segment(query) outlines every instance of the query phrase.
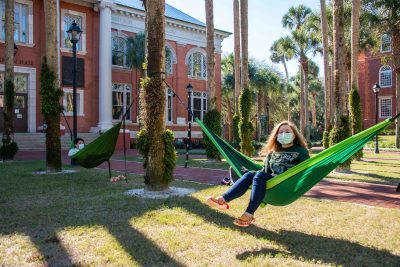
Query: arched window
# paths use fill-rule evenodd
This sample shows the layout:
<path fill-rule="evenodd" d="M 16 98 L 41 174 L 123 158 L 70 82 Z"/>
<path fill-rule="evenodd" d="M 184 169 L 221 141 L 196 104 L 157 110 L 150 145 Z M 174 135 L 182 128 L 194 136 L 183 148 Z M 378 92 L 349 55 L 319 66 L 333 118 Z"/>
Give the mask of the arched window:
<path fill-rule="evenodd" d="M 205 55 L 200 52 L 196 51 L 198 52 L 193 52 L 189 57 L 187 61 L 188 69 L 188 76 L 192 78 L 199 78 L 204 79 L 207 77 L 206 64 L 206 59 Z"/>
<path fill-rule="evenodd" d="M 127 51 L 127 42 L 126 38 L 116 35 L 112 37 L 112 65 L 124 67 L 127 66 L 127 61 L 126 57 Z"/>
<path fill-rule="evenodd" d="M 173 74 L 173 63 L 172 52 L 170 48 L 166 46 L 165 49 L 165 69 L 166 75 L 170 75 Z"/>
<path fill-rule="evenodd" d="M 381 52 L 385 53 L 386 52 L 391 52 L 392 50 L 392 44 L 391 35 L 389 34 L 383 34 L 381 37 Z"/>
<path fill-rule="evenodd" d="M 379 71 L 379 83 L 381 87 L 392 87 L 392 69 L 391 67 L 386 65 L 387 66 L 382 66 Z"/>

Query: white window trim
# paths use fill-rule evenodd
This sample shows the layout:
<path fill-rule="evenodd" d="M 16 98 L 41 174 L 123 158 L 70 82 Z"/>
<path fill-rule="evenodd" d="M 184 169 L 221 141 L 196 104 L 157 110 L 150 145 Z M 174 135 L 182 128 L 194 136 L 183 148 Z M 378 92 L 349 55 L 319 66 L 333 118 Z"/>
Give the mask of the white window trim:
<path fill-rule="evenodd" d="M 379 118 L 384 118 L 382 119 L 391 118 L 393 114 L 393 98 L 390 96 L 381 96 L 383 97 L 379 97 L 379 110 L 378 108 L 379 114 Z M 391 103 L 391 114 L 388 116 L 381 116 L 381 107 L 382 101 L 380 100 L 387 100 L 385 99 L 389 99 Z"/>
<path fill-rule="evenodd" d="M 174 49 L 171 44 L 167 43 L 166 42 L 165 49 L 168 49 L 170 51 L 171 59 L 171 73 L 166 74 L 169 76 L 172 76 L 174 73 L 174 65 L 177 64 L 177 58 L 176 53 Z"/>
<path fill-rule="evenodd" d="M 112 81 L 112 86 L 111 91 L 114 92 L 123 92 L 124 94 L 124 99 L 125 101 L 127 89 L 126 91 L 126 86 L 130 86 L 130 95 L 131 99 L 129 100 L 133 101 L 133 89 L 132 84 L 127 83 L 113 82 Z M 114 86 L 115 84 L 122 85 L 124 85 L 124 90 L 114 90 Z M 132 109 L 131 107 L 130 114 L 130 119 L 125 121 L 127 122 L 126 123 L 132 124 Z M 127 107 L 123 106 L 123 115 L 126 111 L 126 109 L 130 106 L 126 105 L 126 106 Z M 115 123 L 120 121 L 120 119 L 112 119 L 112 122 Z M 114 105 L 111 102 L 111 110 Z"/>
<path fill-rule="evenodd" d="M 79 95 L 79 113 L 76 115 L 80 117 L 81 117 L 85 116 L 84 111 L 84 90 L 80 89 L 77 89 L 77 95 Z M 73 89 L 71 88 L 63 88 L 64 93 L 73 93 Z M 67 104 L 67 100 L 65 96 L 63 96 L 63 105 L 65 108 Z M 73 112 L 64 112 L 65 116 L 73 116 Z"/>
<path fill-rule="evenodd" d="M 194 115 L 194 98 L 199 99 L 201 99 L 201 116 L 200 120 L 203 121 L 203 112 L 206 111 L 207 113 L 208 103 L 207 99 L 207 95 L 206 93 L 204 97 L 204 93 L 206 92 L 200 91 L 193 91 L 191 97 L 191 110 L 192 114 L 193 115 Z M 194 97 L 194 93 L 201 93 L 201 97 Z M 194 120 L 196 119 L 192 116 L 192 123 L 193 122 L 197 124 Z M 204 98 L 206 101 L 206 105 L 204 108 Z"/>
<path fill-rule="evenodd" d="M 111 43 L 112 44 L 113 40 L 114 37 L 118 37 L 123 38 L 126 42 L 129 37 L 129 36 L 125 34 L 119 30 L 115 31 L 112 31 L 112 34 L 111 39 L 112 37 Z M 130 69 L 127 64 L 127 54 L 125 54 L 124 57 L 124 66 L 116 65 L 112 64 L 112 68 L 121 69 Z M 112 46 L 111 44 L 111 54 L 112 56 Z"/>
<path fill-rule="evenodd" d="M 33 47 L 34 45 L 34 41 L 33 36 L 34 38 L 33 23 L 33 2 L 29 0 L 15 0 L 15 3 L 18 3 L 23 4 L 28 6 L 28 12 L 27 17 L 28 23 L 27 27 L 28 35 L 27 41 L 26 43 L 16 42 L 16 45 L 19 46 L 24 46 Z M 6 40 L 0 39 L 0 43 L 5 43 L 5 41 Z M 0 30 L 2 25 L 1 26 L 2 21 L 0 21 Z M 4 1 L 6 0 L 2 0 Z"/>
<path fill-rule="evenodd" d="M 173 125 L 174 114 L 173 110 L 174 110 L 173 96 L 174 94 L 172 90 L 173 89 L 166 88 L 166 109 L 165 120 L 167 125 Z M 171 120 L 168 120 L 168 96 L 171 96 Z M 168 91 L 171 90 L 171 92 L 169 95 Z"/>
<path fill-rule="evenodd" d="M 386 65 L 382 66 L 379 70 L 379 85 L 383 88 L 388 88 L 393 86 L 393 81 L 392 83 L 393 77 L 393 69 L 389 66 Z M 391 74 L 390 85 L 382 85 L 381 76 L 381 75 L 383 72 L 387 72 Z M 383 71 L 381 70 L 385 67 L 389 67 L 390 68 L 390 72 L 389 70 L 385 70 Z"/>
<path fill-rule="evenodd" d="M 381 42 L 380 51 L 382 53 L 388 53 L 392 52 L 392 38 L 390 34 L 386 33 L 384 34 L 382 34 L 380 40 L 381 38 Z M 386 35 L 388 35 L 390 39 L 390 49 L 386 51 L 383 50 L 383 37 Z"/>
<path fill-rule="evenodd" d="M 77 51 L 77 55 L 78 54 L 84 55 L 87 54 L 86 45 L 86 13 L 84 13 L 72 10 L 65 9 L 61 9 L 61 19 L 60 40 L 60 48 L 61 52 L 67 52 L 72 53 L 72 49 L 64 47 L 63 36 L 64 38 L 64 27 L 65 25 L 64 20 L 64 16 L 67 14 L 75 16 L 79 16 L 82 17 L 82 29 L 81 27 L 82 32 L 81 37 L 82 45 L 82 49 L 81 51 Z"/>
<path fill-rule="evenodd" d="M 207 61 L 207 57 L 205 50 L 198 47 L 193 47 L 195 48 L 191 48 L 187 53 L 185 59 L 185 63 L 188 69 L 192 68 L 189 65 L 189 59 L 191 55 L 197 52 L 202 54 L 204 58 L 205 61 Z M 206 63 L 206 68 L 205 73 L 206 71 L 206 77 L 200 77 L 196 76 L 188 75 L 188 78 L 192 79 L 203 80 L 207 80 L 207 75 L 208 77 L 207 70 L 207 62 Z"/>

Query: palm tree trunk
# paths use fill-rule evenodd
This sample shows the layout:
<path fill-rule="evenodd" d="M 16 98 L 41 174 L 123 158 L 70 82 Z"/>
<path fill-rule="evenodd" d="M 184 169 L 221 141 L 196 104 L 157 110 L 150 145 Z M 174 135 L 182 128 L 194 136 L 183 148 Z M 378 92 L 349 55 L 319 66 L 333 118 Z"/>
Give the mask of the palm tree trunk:
<path fill-rule="evenodd" d="M 304 122 L 305 128 L 305 137 L 308 142 L 310 141 L 310 128 L 309 117 L 308 98 L 308 87 L 309 83 L 308 76 L 308 59 L 303 59 L 302 62 L 302 66 L 304 78 L 304 91 L 303 95 L 304 107 L 304 116 L 305 124 Z"/>
<path fill-rule="evenodd" d="M 312 125 L 315 129 L 317 126 L 317 121 L 316 117 L 317 115 L 316 102 L 317 102 L 316 98 L 316 94 L 314 92 L 312 95 L 313 102 L 312 103 Z"/>
<path fill-rule="evenodd" d="M 392 34 L 393 42 L 392 40 L 393 46 L 393 59 L 395 68 L 396 82 L 396 114 L 400 112 L 400 32 L 398 29 L 392 32 Z M 400 148 L 400 118 L 396 118 L 396 135 L 395 140 L 396 148 Z"/>
<path fill-rule="evenodd" d="M 331 104 L 330 106 L 331 98 L 331 93 L 329 63 L 329 57 L 328 53 L 329 49 L 328 42 L 328 30 L 326 16 L 326 4 L 325 0 L 320 0 L 321 6 L 321 24 L 322 32 L 323 50 L 324 72 L 325 97 L 325 130 L 329 130 L 331 123 Z"/>
<path fill-rule="evenodd" d="M 238 113 L 238 103 L 240 92 L 241 79 L 240 76 L 241 69 L 240 68 L 241 63 L 240 52 L 240 15 L 239 0 L 234 0 L 233 2 L 234 24 L 234 68 L 235 86 L 234 91 L 235 103 L 234 101 L 235 107 L 235 113 Z"/>
<path fill-rule="evenodd" d="M 244 89 L 248 88 L 249 83 L 248 66 L 248 0 L 241 0 L 240 3 L 240 11 L 241 17 L 240 15 L 241 23 L 241 41 L 242 63 L 241 76 L 242 80 L 242 88 Z"/>
<path fill-rule="evenodd" d="M 212 110 L 216 109 L 216 103 L 215 72 L 214 41 L 214 28 L 213 5 L 213 0 L 205 0 L 206 21 L 207 31 L 206 30 L 207 46 L 207 78 L 208 106 L 208 110 Z"/>
<path fill-rule="evenodd" d="M 57 0 L 44 0 L 44 6 L 45 18 L 46 50 L 45 54 L 49 68 L 55 75 L 56 79 L 58 79 L 58 52 L 57 31 Z M 45 117 L 45 121 L 47 125 L 46 134 L 46 154 L 47 170 L 50 172 L 55 172 L 60 171 L 62 167 L 61 154 L 60 131 L 60 113 Z M 55 90 L 60 90 L 59 81 L 54 82 L 56 83 Z"/>
<path fill-rule="evenodd" d="M 149 149 L 145 174 L 145 182 L 147 190 L 163 190 L 168 188 L 168 181 L 164 178 L 165 168 L 164 158 L 165 152 L 165 145 L 162 138 L 165 128 L 165 86 L 163 82 L 161 73 L 165 70 L 165 0 L 153 0 L 147 2 L 147 8 L 148 32 L 147 36 L 148 52 L 148 61 L 147 70 L 149 79 L 144 87 L 144 105 L 145 113 L 144 125 L 148 135 Z"/>
<path fill-rule="evenodd" d="M 350 88 L 354 88 L 358 90 L 358 62 L 359 50 L 360 28 L 360 13 L 361 5 L 360 0 L 352 0 L 352 15 L 351 38 L 351 84 Z"/>
<path fill-rule="evenodd" d="M 289 75 L 286 62 L 285 58 L 283 58 L 282 61 L 281 61 L 284 67 L 285 72 L 286 84 L 285 83 L 286 88 L 288 87 L 289 83 Z M 288 100 L 288 121 L 292 120 L 291 119 L 290 104 L 290 100 Z"/>
<path fill-rule="evenodd" d="M 301 65 L 300 66 L 300 102 L 299 100 L 300 106 L 300 130 L 303 135 L 305 132 L 305 114 L 304 97 L 305 97 L 304 92 L 304 71 Z"/>
<path fill-rule="evenodd" d="M 5 4 L 5 66 L 4 89 L 4 94 L 5 102 L 3 115 L 4 117 L 4 128 L 3 145 L 9 145 L 13 140 L 13 136 L 14 129 L 13 125 L 14 109 L 14 97 L 15 93 L 14 88 L 14 0 L 7 0 Z"/>
<path fill-rule="evenodd" d="M 228 125 L 228 138 L 229 142 L 232 142 L 233 140 L 233 117 L 232 108 L 231 99 L 228 97 L 226 101 L 227 103 L 227 107 Z"/>

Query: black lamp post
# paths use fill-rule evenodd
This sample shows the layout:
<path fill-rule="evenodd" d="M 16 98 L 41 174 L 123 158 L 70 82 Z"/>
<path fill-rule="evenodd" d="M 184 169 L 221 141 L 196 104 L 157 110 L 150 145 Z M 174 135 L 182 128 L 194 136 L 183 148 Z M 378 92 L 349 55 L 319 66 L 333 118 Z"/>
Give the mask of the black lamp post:
<path fill-rule="evenodd" d="M 15 43 L 14 41 L 14 55 L 15 57 L 18 51 L 18 48 L 16 44 Z"/>
<path fill-rule="evenodd" d="M 68 31 L 67 30 L 69 40 L 72 42 L 73 46 L 73 71 L 72 69 L 73 75 L 73 131 L 74 139 L 78 138 L 77 137 L 77 118 L 76 89 L 76 68 L 77 64 L 76 55 L 76 49 L 77 51 L 76 45 L 79 41 L 82 33 L 82 31 L 75 21 L 74 20 L 71 26 Z"/>
<path fill-rule="evenodd" d="M 186 145 L 186 157 L 185 168 L 187 168 L 189 157 L 189 151 L 191 147 L 191 131 L 192 113 L 191 102 L 193 89 L 192 85 L 189 83 L 187 87 L 186 87 L 188 95 L 188 135 L 188 139 Z"/>
<path fill-rule="evenodd" d="M 379 85 L 379 83 L 377 83 L 372 87 L 373 91 L 375 94 L 375 124 L 379 123 L 378 122 L 378 115 L 379 109 L 378 104 L 379 106 L 378 99 L 378 95 L 381 88 Z M 377 154 L 379 153 L 378 140 L 378 133 L 375 137 L 375 153 Z"/>

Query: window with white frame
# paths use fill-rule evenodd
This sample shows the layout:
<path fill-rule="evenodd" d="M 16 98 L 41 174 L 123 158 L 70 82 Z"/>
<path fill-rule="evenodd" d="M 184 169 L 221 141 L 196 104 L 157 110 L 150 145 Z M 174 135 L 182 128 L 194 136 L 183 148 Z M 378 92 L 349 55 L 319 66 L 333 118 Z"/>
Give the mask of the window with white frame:
<path fill-rule="evenodd" d="M 392 117 L 392 98 L 390 97 L 380 97 L 379 100 L 379 117 L 382 118 L 388 118 Z"/>
<path fill-rule="evenodd" d="M 64 88 L 63 102 L 64 110 L 64 114 L 67 116 L 73 116 L 73 89 L 68 88 Z M 79 116 L 83 116 L 84 114 L 84 94 L 83 90 L 78 89 L 77 92 L 76 97 L 77 97 L 76 101 L 77 105 L 77 115 Z"/>
<path fill-rule="evenodd" d="M 391 67 L 386 65 L 387 66 L 382 66 L 379 71 L 379 83 L 381 87 L 392 87 L 392 69 Z"/>
<path fill-rule="evenodd" d="M 112 37 L 112 65 L 124 67 L 127 66 L 127 39 L 123 37 L 116 35 Z"/>
<path fill-rule="evenodd" d="M 167 89 L 166 100 L 166 121 L 170 123 L 174 122 L 173 121 L 173 91 L 169 88 Z"/>
<path fill-rule="evenodd" d="M 14 41 L 17 43 L 31 43 L 30 32 L 32 30 L 29 23 L 29 17 L 32 16 L 32 7 L 31 9 L 32 3 L 29 1 L 24 0 L 22 1 L 16 1 L 14 4 Z M 1 24 L 1 39 L 5 41 L 5 0 L 0 0 Z"/>
<path fill-rule="evenodd" d="M 201 120 L 203 120 L 204 116 L 207 111 L 207 93 L 203 92 L 193 92 L 192 95 L 192 101 L 191 105 L 192 109 L 193 119 L 198 118 Z"/>
<path fill-rule="evenodd" d="M 206 57 L 200 52 L 194 52 L 189 56 L 188 61 L 188 76 L 192 78 L 200 78 L 204 79 L 207 77 L 206 64 Z"/>
<path fill-rule="evenodd" d="M 125 114 L 132 100 L 131 101 L 132 90 L 132 86 L 129 84 L 119 84 L 115 83 L 113 84 L 112 95 L 112 116 L 113 120 L 121 120 L 123 115 Z M 129 111 L 126 117 L 126 120 L 131 120 L 130 112 Z"/>
<path fill-rule="evenodd" d="M 392 50 L 392 44 L 391 35 L 389 34 L 383 34 L 381 37 L 381 52 L 383 53 L 387 52 L 391 52 Z"/>
<path fill-rule="evenodd" d="M 165 49 L 165 69 L 166 75 L 172 75 L 173 73 L 173 57 L 172 52 L 170 48 L 166 46 Z"/>
<path fill-rule="evenodd" d="M 75 11 L 62 9 L 61 12 L 62 19 L 61 24 L 62 29 L 61 38 L 61 42 L 62 48 L 71 49 L 72 49 L 72 42 L 69 40 L 67 31 L 68 31 L 74 21 L 79 26 L 82 31 L 82 34 L 80 39 L 77 43 L 77 51 L 86 52 L 86 17 L 85 13 L 77 12 Z"/>

